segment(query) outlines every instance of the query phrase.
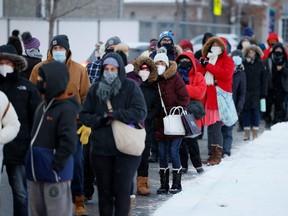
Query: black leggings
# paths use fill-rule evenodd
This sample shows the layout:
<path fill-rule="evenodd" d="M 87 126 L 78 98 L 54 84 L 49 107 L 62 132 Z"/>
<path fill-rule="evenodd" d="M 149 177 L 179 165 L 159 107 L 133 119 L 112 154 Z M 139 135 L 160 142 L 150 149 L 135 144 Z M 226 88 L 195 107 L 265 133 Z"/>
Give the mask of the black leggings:
<path fill-rule="evenodd" d="M 130 208 L 130 191 L 134 175 L 140 163 L 141 157 L 125 155 L 113 156 L 100 156 L 92 153 L 90 158 L 92 167 L 95 173 L 97 181 L 98 195 L 98 199 L 99 211 L 101 216 L 127 216 Z"/>
<path fill-rule="evenodd" d="M 213 124 L 208 126 L 208 146 L 210 150 L 211 143 L 212 144 L 217 144 L 221 146 L 223 146 L 223 138 L 221 130 L 222 126 L 222 122 L 218 121 L 217 122 Z"/>

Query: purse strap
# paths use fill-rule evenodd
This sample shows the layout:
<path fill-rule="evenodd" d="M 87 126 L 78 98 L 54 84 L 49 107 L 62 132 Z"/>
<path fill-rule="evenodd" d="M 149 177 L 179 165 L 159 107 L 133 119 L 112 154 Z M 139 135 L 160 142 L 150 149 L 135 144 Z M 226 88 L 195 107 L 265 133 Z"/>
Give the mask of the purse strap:
<path fill-rule="evenodd" d="M 2 118 L 3 119 L 7 113 L 9 109 L 10 105 L 10 101 L 8 101 L 8 103 L 3 115 Z"/>
<path fill-rule="evenodd" d="M 156 85 L 158 85 L 158 89 L 161 101 L 161 104 L 164 110 L 166 117 L 167 115 L 167 111 L 163 100 L 162 97 L 161 91 L 159 83 Z"/>

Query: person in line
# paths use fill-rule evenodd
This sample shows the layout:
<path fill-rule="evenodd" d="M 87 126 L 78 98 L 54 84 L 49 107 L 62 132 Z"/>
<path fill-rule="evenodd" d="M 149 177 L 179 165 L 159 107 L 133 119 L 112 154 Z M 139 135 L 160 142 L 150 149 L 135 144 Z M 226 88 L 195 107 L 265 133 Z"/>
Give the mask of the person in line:
<path fill-rule="evenodd" d="M 177 71 L 177 65 L 175 61 L 169 61 L 168 56 L 164 53 L 159 53 L 154 57 L 154 61 L 157 67 L 158 77 L 158 84 L 160 99 L 162 105 L 162 109 L 158 114 L 156 118 L 156 139 L 158 143 L 159 165 L 160 184 L 161 184 L 159 189 L 157 189 L 157 194 L 177 193 L 182 190 L 181 181 L 181 176 L 182 172 L 179 152 L 180 146 L 183 136 L 171 135 L 164 135 L 164 128 L 163 119 L 165 116 L 165 108 L 168 114 L 172 108 L 176 106 L 182 106 L 186 111 L 190 100 L 184 81 L 181 78 Z M 168 159 L 169 153 L 172 164 L 172 175 L 173 175 L 171 188 L 169 188 L 169 172 Z"/>
<path fill-rule="evenodd" d="M 202 74 L 199 72 L 197 70 L 196 64 L 194 56 L 192 52 L 183 52 L 177 59 L 178 68 L 177 70 L 179 74 L 185 83 L 186 88 L 190 98 L 190 100 L 198 100 L 200 104 L 204 97 L 206 92 L 206 88 L 207 88 L 205 80 Z M 205 171 L 202 166 L 202 161 L 200 155 L 199 145 L 198 142 L 198 138 L 183 138 L 180 148 L 180 156 L 182 168 L 182 173 L 187 173 L 188 169 L 188 151 L 189 153 L 192 164 L 198 173 L 201 174 Z M 195 112 L 193 117 L 195 117 L 199 128 L 203 125 L 201 120 L 196 118 Z"/>
<path fill-rule="evenodd" d="M 161 106 L 159 102 L 157 85 L 156 83 L 158 76 L 157 69 L 155 63 L 148 57 L 142 56 L 138 56 L 132 63 L 134 67 L 134 71 L 138 74 L 141 79 L 142 83 L 141 82 L 140 87 L 144 96 L 147 108 L 147 117 L 145 120 L 146 139 L 145 140 L 145 148 L 142 154 L 141 162 L 138 168 L 137 173 L 137 194 L 145 196 L 150 194 L 148 177 L 149 167 L 149 163 L 148 159 L 150 154 L 150 149 L 151 143 L 156 142 L 155 137 L 156 127 L 155 122 L 155 118 L 160 109 Z"/>
<path fill-rule="evenodd" d="M 1 100 L 0 109 L 0 167 L 2 167 L 3 155 L 3 146 L 8 143 L 12 141 L 17 135 L 20 129 L 20 122 L 19 122 L 17 114 L 13 106 L 10 102 L 5 94 L 1 90 L 0 93 L 0 102 Z M 4 73 L 3 72 L 3 66 L 0 66 L 0 74 Z M 1 182 L 1 173 L 0 175 L 0 184 Z"/>
<path fill-rule="evenodd" d="M 31 216 L 40 216 L 44 215 L 49 216 L 63 216 L 72 215 L 73 209 L 72 196 L 70 187 L 73 176 L 73 154 L 76 150 L 77 136 L 75 132 L 77 124 L 75 120 L 80 110 L 80 105 L 73 94 L 69 95 L 65 90 L 69 81 L 69 73 L 65 64 L 57 62 L 52 62 L 42 65 L 39 69 L 36 86 L 43 96 L 44 100 L 39 106 L 36 111 L 32 129 L 32 142 L 26 156 L 26 171 L 28 183 L 29 203 Z"/>
<path fill-rule="evenodd" d="M 267 59 L 273 48 L 273 46 L 275 43 L 279 43 L 279 37 L 277 33 L 273 32 L 270 32 L 267 38 L 268 49 L 267 47 L 263 52 L 263 56 L 260 58 L 263 60 Z"/>
<path fill-rule="evenodd" d="M 242 112 L 245 100 L 246 90 L 246 76 L 244 71 L 244 67 L 242 63 L 242 62 L 244 58 L 241 50 L 237 49 L 232 52 L 231 56 L 233 60 L 234 64 L 234 68 L 233 83 L 232 88 L 233 98 L 236 109 L 239 118 L 240 113 Z M 228 156 L 231 156 L 231 150 L 233 139 L 233 126 L 229 126 L 223 125 L 221 129 L 223 137 L 223 148 L 222 157 L 224 158 Z"/>
<path fill-rule="evenodd" d="M 91 164 L 97 179 L 98 197 L 99 203 L 98 203 L 100 215 L 113 216 L 111 215 L 127 216 L 130 209 L 130 194 L 133 177 L 141 161 L 141 156 L 133 156 L 122 153 L 117 150 L 114 139 L 111 124 L 112 120 L 118 120 L 128 124 L 130 123 L 136 125 L 146 118 L 147 111 L 144 97 L 139 87 L 132 81 L 127 79 L 122 58 L 118 53 L 108 53 L 103 59 L 103 67 L 100 74 L 100 81 L 92 85 L 88 93 L 80 113 L 81 122 L 93 130 L 90 137 L 91 147 Z M 108 110 L 107 101 L 111 101 L 113 111 Z"/>
<path fill-rule="evenodd" d="M 201 49 L 197 51 L 196 51 L 194 55 L 195 59 L 199 60 L 201 58 L 202 54 L 202 50 L 205 44 L 208 40 L 210 38 L 214 36 L 212 33 L 208 32 L 207 32 L 205 33 L 204 33 L 202 41 L 202 47 L 203 45 L 202 49 Z"/>
<path fill-rule="evenodd" d="M 216 89 L 216 85 L 222 89 L 227 92 L 232 92 L 232 83 L 234 71 L 234 63 L 231 57 L 227 55 L 227 50 L 226 39 L 218 37 L 211 37 L 205 44 L 202 50 L 202 57 L 200 58 L 200 62 L 206 72 L 204 74 L 207 86 L 206 94 L 203 100 L 206 114 L 203 120 L 205 126 L 208 126 L 208 150 L 210 155 L 207 161 L 206 160 L 207 165 L 216 165 L 221 163 L 222 154 L 223 148 L 223 139 L 221 130 L 222 124 L 220 120 L 219 109 L 218 109 Z"/>
<path fill-rule="evenodd" d="M 23 71 L 19 74 L 27 79 L 29 79 L 30 76 L 33 68 L 34 66 L 42 61 L 42 54 L 41 54 L 39 49 L 40 47 L 40 42 L 36 37 L 32 37 L 31 33 L 28 31 L 24 32 L 23 32 L 21 36 L 22 42 L 23 40 L 24 50 L 26 55 L 23 55 L 23 56 L 26 60 L 28 64 L 27 69 Z"/>
<path fill-rule="evenodd" d="M 9 183 L 12 190 L 13 200 L 13 216 L 28 216 L 28 198 L 25 168 L 24 161 L 25 163 L 25 157 L 31 141 L 31 128 L 33 121 L 34 113 L 38 105 L 41 101 L 40 95 L 35 86 L 26 79 L 20 76 L 21 71 L 25 70 L 27 66 L 27 62 L 23 57 L 19 55 L 14 47 L 10 45 L 2 45 L 0 48 L 0 66 L 1 70 L 0 77 L 0 90 L 6 94 L 9 100 L 13 105 L 18 116 L 21 125 L 20 130 L 15 139 L 5 145 L 4 144 L 3 153 L 4 157 L 3 164 L 5 165 Z"/>
<path fill-rule="evenodd" d="M 287 53 L 285 47 L 280 43 L 275 43 L 273 48 L 267 59 L 263 62 L 266 69 L 268 77 L 268 94 L 266 98 L 266 111 L 263 117 L 265 121 L 265 127 L 270 130 L 271 125 L 284 121 L 286 116 L 286 112 L 283 105 L 287 96 L 288 90 L 288 68 L 283 65 L 287 62 L 288 56 L 287 58 Z M 271 108 L 274 104 L 274 109 Z"/>
<path fill-rule="evenodd" d="M 259 47 L 255 45 L 250 45 L 244 49 L 243 54 L 245 58 L 243 64 L 246 77 L 246 90 L 245 101 L 243 110 L 242 114 L 242 118 L 244 130 L 244 140 L 246 141 L 250 140 L 250 133 L 252 127 L 252 137 L 253 139 L 257 138 L 258 134 L 259 127 L 260 121 L 260 99 L 264 99 L 267 95 L 267 88 L 268 84 L 267 79 L 267 73 L 261 60 L 263 53 Z"/>
<path fill-rule="evenodd" d="M 70 79 L 67 86 L 66 90 L 67 94 L 75 94 L 78 102 L 82 104 L 90 86 L 89 78 L 87 72 L 84 67 L 80 64 L 72 60 L 72 52 L 70 49 L 69 38 L 65 35 L 55 35 L 50 43 L 48 54 L 48 58 L 44 61 L 37 64 L 33 69 L 29 80 L 36 84 L 38 75 L 39 67 L 50 62 L 54 62 L 54 61 L 62 63 L 66 65 L 69 73 Z M 79 139 L 76 146 L 77 146 L 76 150 L 73 156 L 74 158 L 74 174 L 73 179 L 71 185 L 72 193 L 74 204 L 74 213 L 77 215 L 86 215 L 87 213 L 86 207 L 84 203 L 85 198 L 84 195 L 84 182 L 83 159 L 83 146 L 80 140 L 82 133 L 87 132 L 87 128 L 83 126 L 77 118 L 77 127 L 78 131 L 81 127 L 81 134 L 79 134 Z"/>

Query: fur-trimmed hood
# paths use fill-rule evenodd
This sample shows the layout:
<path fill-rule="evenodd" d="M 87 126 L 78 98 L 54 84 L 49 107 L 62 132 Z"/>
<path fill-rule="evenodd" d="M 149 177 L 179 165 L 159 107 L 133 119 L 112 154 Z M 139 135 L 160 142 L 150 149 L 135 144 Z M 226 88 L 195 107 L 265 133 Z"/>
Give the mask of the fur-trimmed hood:
<path fill-rule="evenodd" d="M 134 71 L 138 74 L 140 70 L 140 68 L 144 63 L 147 64 L 150 70 L 150 74 L 148 78 L 148 82 L 151 82 L 149 83 L 156 81 L 158 77 L 157 68 L 155 64 L 151 58 L 144 56 L 140 56 L 136 58 L 132 63 L 134 67 Z"/>
<path fill-rule="evenodd" d="M 192 52 L 185 52 L 181 53 L 178 57 L 176 61 L 177 63 L 178 64 L 182 58 L 189 58 L 192 64 L 192 68 L 190 69 L 189 74 L 192 73 L 190 74 L 195 74 L 195 71 L 197 70 L 195 70 L 197 66 L 195 60 L 195 58 Z"/>
<path fill-rule="evenodd" d="M 261 49 L 261 48 L 256 45 L 252 44 L 253 45 L 250 45 L 244 48 L 243 53 L 244 58 L 250 50 L 254 50 L 256 52 L 256 56 L 257 54 L 259 58 L 260 56 L 260 58 L 264 56 L 264 54 Z"/>
<path fill-rule="evenodd" d="M 161 76 L 166 80 L 170 78 L 176 74 L 177 72 L 177 65 L 175 61 L 169 61 L 169 65 L 170 65 Z"/>
<path fill-rule="evenodd" d="M 224 52 L 221 54 L 227 54 L 226 43 L 225 45 L 226 39 L 223 38 L 223 39 L 219 37 L 212 37 L 208 39 L 204 46 L 202 50 L 202 56 L 205 56 L 206 57 L 212 46 L 214 42 L 217 42 L 221 48 L 221 50 Z M 225 43 L 224 41 L 225 39 Z"/>
<path fill-rule="evenodd" d="M 14 65 L 14 70 L 18 72 L 20 72 L 26 69 L 27 67 L 27 62 L 23 56 L 18 55 L 16 49 L 11 45 L 3 45 L 1 46 L 0 47 L 0 60 L 2 60 L 6 59 L 12 61 Z"/>

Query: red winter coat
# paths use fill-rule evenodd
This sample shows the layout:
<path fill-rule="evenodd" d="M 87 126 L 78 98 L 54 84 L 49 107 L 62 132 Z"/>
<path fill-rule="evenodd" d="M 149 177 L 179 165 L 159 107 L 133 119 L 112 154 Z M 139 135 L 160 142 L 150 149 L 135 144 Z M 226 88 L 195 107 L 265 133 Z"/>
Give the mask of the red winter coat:
<path fill-rule="evenodd" d="M 210 72 L 214 76 L 214 80 L 218 83 L 216 84 L 225 91 L 230 92 L 232 92 L 232 85 L 234 70 L 234 63 L 231 57 L 227 55 L 226 40 L 227 39 L 216 37 L 211 37 L 205 44 L 202 50 L 202 53 L 203 57 L 207 58 L 207 55 L 213 43 L 216 42 L 220 45 L 221 49 L 224 50 L 222 54 L 219 55 L 217 61 L 215 65 L 213 65 L 209 63 L 206 65 L 205 70 Z M 207 88 L 206 95 L 203 101 L 207 106 L 208 109 L 218 109 L 216 91 L 216 87 L 213 85 L 208 85 Z M 205 76 L 206 71 L 203 75 Z"/>
<path fill-rule="evenodd" d="M 180 55 L 179 55 L 178 59 L 180 59 L 184 57 L 189 58 L 192 63 L 192 67 L 188 74 L 189 80 L 189 84 L 186 84 L 186 88 L 189 95 L 190 99 L 198 100 L 202 100 L 204 98 L 206 91 L 207 86 L 203 75 L 199 72 L 198 73 L 197 65 L 194 55 L 192 52 L 184 52 Z M 202 124 L 202 122 L 199 118 L 199 120 L 196 120 L 199 127 L 201 128 Z"/>
<path fill-rule="evenodd" d="M 177 72 L 177 66 L 175 62 L 173 61 L 169 61 L 170 67 L 165 71 L 163 75 L 159 76 L 159 84 L 161 91 L 162 98 L 163 100 L 168 114 L 173 107 L 178 106 L 182 106 L 186 111 L 190 100 L 188 93 L 185 87 L 185 83 Z M 171 140 L 178 139 L 182 138 L 184 136 L 165 135 L 164 132 L 163 118 L 166 117 L 162 106 L 160 111 L 156 118 L 156 140 L 161 141 Z"/>

